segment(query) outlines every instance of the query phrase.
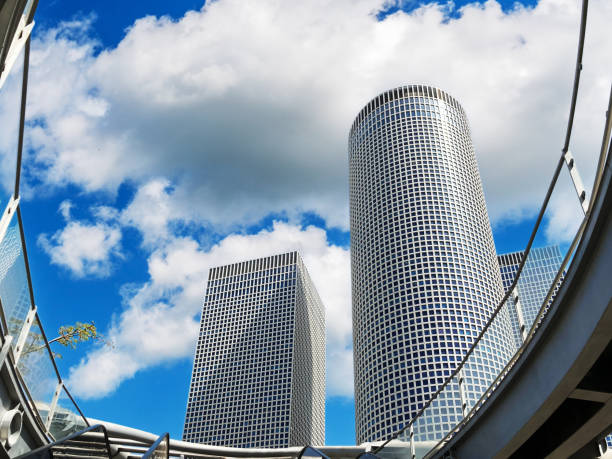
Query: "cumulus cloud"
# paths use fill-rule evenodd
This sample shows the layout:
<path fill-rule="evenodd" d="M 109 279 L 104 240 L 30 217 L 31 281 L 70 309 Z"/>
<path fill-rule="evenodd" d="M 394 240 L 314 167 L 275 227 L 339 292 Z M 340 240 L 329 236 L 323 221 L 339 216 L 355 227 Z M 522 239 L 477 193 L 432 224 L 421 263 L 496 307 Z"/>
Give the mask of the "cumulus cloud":
<path fill-rule="evenodd" d="M 399 11 L 379 21 L 376 13 L 390 5 L 386 0 L 313 0 L 298 2 L 219 0 L 177 19 L 146 17 L 135 22 L 115 49 L 103 49 L 90 36 L 91 18 L 63 24 L 52 30 L 35 32 L 30 73 L 29 128 L 25 188 L 76 186 L 86 193 L 115 192 L 122 183 L 134 184 L 139 191 L 124 210 L 101 206 L 93 210 L 95 223 L 71 220 L 69 204 L 62 211 L 68 220 L 66 227 L 51 236 L 41 235 L 39 242 L 54 262 L 79 275 L 107 275 L 121 238 L 119 224 L 136 228 L 142 235 L 151 279 L 143 285 L 124 288 L 125 308 L 115 319 L 108 334 L 117 347 L 94 349 L 71 373 L 70 387 L 84 397 L 103 396 L 145 367 L 192 355 L 197 325 L 208 267 L 299 248 L 328 310 L 328 388 L 330 394 L 351 394 L 349 256 L 345 249 L 328 244 L 323 230 L 278 222 L 272 230 L 251 235 L 239 234 L 240 229 L 272 213 L 295 215 L 312 210 L 324 218 L 328 226 L 347 227 L 347 137 L 350 124 L 365 102 L 388 88 L 418 82 L 439 86 L 459 99 L 468 115 L 492 219 L 527 216 L 539 205 L 562 144 L 573 74 L 579 13 L 575 0 L 542 0 L 533 8 L 516 7 L 505 14 L 496 1 L 465 5 L 457 18 L 448 19 L 446 6 L 422 5 L 410 13 Z M 607 31 L 612 18 L 612 1 L 592 0 L 581 90 L 571 150 L 587 184 L 592 178 L 612 70 Z M 4 141 L 16 133 L 6 108 L 17 102 L 18 85 L 13 77 L 0 95 L 0 141 L 2 177 L 6 177 L 14 150 Z M 567 239 L 571 217 L 561 198 L 552 202 L 549 240 Z M 208 249 L 179 227 L 190 224 L 231 234 Z"/>
<path fill-rule="evenodd" d="M 130 204 L 121 213 L 120 218 L 123 224 L 134 227 L 139 230 L 143 238 L 143 244 L 147 247 L 152 248 L 157 244 L 162 243 L 172 236 L 171 227 L 172 222 L 185 221 L 185 216 L 181 214 L 168 179 L 160 178 L 148 181 L 139 188 Z"/>
<path fill-rule="evenodd" d="M 33 44 L 29 117 L 36 122 L 30 131 L 36 169 L 41 172 L 47 185 L 77 184 L 87 191 L 112 190 L 127 180 L 141 181 L 163 176 L 173 184 L 173 208 L 220 226 L 252 223 L 273 212 L 315 211 L 331 224 L 347 228 L 347 174 L 346 139 L 351 122 L 364 103 L 383 90 L 407 83 L 424 82 L 440 86 L 461 100 L 470 120 L 492 219 L 531 212 L 542 197 L 553 162 L 559 153 L 567 113 L 575 55 L 579 10 L 574 0 L 542 0 L 533 8 L 516 7 L 505 14 L 495 1 L 463 6 L 457 19 L 448 19 L 446 6 L 424 5 L 409 13 L 398 11 L 379 22 L 376 13 L 390 4 L 382 0 L 311 0 L 297 4 L 265 0 L 250 5 L 237 0 L 211 2 L 177 20 L 149 16 L 136 21 L 115 49 L 103 49 L 86 35 L 92 20 L 75 21 L 37 36 Z M 591 1 L 584 74 L 573 147 L 588 183 L 598 144 L 596 134 L 602 126 L 612 62 L 607 58 L 607 26 L 612 18 L 612 4 L 604 0 Z"/>
<path fill-rule="evenodd" d="M 113 348 L 101 347 L 92 351 L 71 371 L 68 383 L 74 393 L 85 398 L 102 398 L 115 390 L 122 381 L 133 376 L 138 370 L 179 358 L 192 357 L 199 327 L 199 321 L 208 269 L 212 267 L 293 250 L 299 250 L 326 308 L 328 351 L 327 349 L 328 395 L 352 395 L 352 372 L 349 258 L 348 250 L 329 244 L 324 230 L 314 227 L 302 228 L 286 223 L 276 222 L 271 230 L 263 230 L 254 235 L 234 234 L 228 236 L 209 250 L 203 250 L 198 242 L 189 237 L 175 237 L 150 255 L 148 261 L 150 280 L 143 285 L 127 288 L 124 292 L 126 308 L 116 319 L 107 335 L 114 344 Z"/>
<path fill-rule="evenodd" d="M 78 278 L 89 277 L 106 277 L 111 273 L 112 261 L 117 258 L 121 258 L 121 231 L 117 225 L 100 222 L 93 223 L 71 220 L 70 211 L 73 204 L 69 201 L 63 201 L 59 207 L 59 211 L 66 220 L 65 227 L 57 231 L 52 235 L 40 234 L 37 241 L 39 245 L 49 256 L 52 263 L 66 269 Z"/>

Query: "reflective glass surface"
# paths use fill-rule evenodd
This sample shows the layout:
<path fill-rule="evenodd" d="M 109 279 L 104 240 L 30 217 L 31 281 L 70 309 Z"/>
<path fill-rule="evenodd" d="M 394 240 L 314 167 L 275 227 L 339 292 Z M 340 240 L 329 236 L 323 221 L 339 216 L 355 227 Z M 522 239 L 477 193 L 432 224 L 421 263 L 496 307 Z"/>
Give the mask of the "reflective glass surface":
<path fill-rule="evenodd" d="M 18 218 L 14 217 L 8 228 L 4 238 L 0 243 L 0 298 L 7 323 L 9 333 L 14 337 L 13 345 L 14 347 L 27 315 L 32 306 L 30 300 L 28 284 L 18 222 Z"/>
<path fill-rule="evenodd" d="M 38 321 L 34 321 L 29 331 L 19 360 L 17 366 L 32 398 L 36 408 L 39 412 L 43 422 L 46 422 L 47 417 L 54 394 L 58 384 L 58 379 L 49 352 L 45 346 L 40 327 Z"/>
<path fill-rule="evenodd" d="M 87 427 L 85 421 L 78 411 L 75 405 L 66 393 L 63 387 L 53 414 L 49 429 L 50 432 L 56 440 L 64 438 Z"/>

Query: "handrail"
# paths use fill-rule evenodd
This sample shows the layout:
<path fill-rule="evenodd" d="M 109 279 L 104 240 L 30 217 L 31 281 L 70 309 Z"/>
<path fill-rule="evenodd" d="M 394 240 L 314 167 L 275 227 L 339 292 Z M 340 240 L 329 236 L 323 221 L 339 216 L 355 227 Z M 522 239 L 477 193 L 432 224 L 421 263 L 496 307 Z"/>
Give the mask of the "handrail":
<path fill-rule="evenodd" d="M 600 152 L 593 185 L 592 195 L 593 199 L 598 192 L 603 176 L 605 162 L 605 158 L 610 156 L 612 153 L 612 144 L 611 140 L 612 126 L 612 84 L 611 86 L 607 110 L 606 113 L 606 119 Z M 592 199 L 588 210 L 593 206 Z"/>
<path fill-rule="evenodd" d="M 533 339 L 542 319 L 547 315 L 548 310 L 547 306 L 553 297 L 558 286 L 563 277 L 567 265 L 583 234 L 590 215 L 589 214 L 583 218 L 579 228 L 553 281 L 525 339 L 521 346 L 478 400 L 467 414 L 427 453 L 426 458 L 433 452 L 438 450 L 445 444 L 471 419 L 502 381 L 514 366 L 526 349 L 531 343 Z"/>
<path fill-rule="evenodd" d="M 89 423 L 64 384 L 53 355 L 45 332 L 37 312 L 30 269 L 22 218 L 19 202 L 21 169 L 25 126 L 28 77 L 30 54 L 30 37 L 29 32 L 25 42 L 20 108 L 16 166 L 14 190 L 8 206 L 9 210 L 15 201 L 16 212 L 10 213 L 7 226 L 16 214 L 23 260 L 30 303 L 30 314 L 34 314 L 33 321 L 38 327 L 44 348 L 52 365 L 58 382 L 53 399 L 45 422 L 37 405 L 38 400 L 33 397 L 17 363 L 18 355 L 6 360 L 7 364 L 12 365 L 28 405 L 34 415 L 35 422 L 47 438 L 54 440 L 53 434 L 48 430 L 54 414 L 58 397 L 63 389 L 87 427 Z M 0 54 L 0 64 L 3 64 L 8 54 L 11 42 L 19 26 L 19 22 L 25 17 L 25 26 L 32 24 L 39 0 L 17 0 L 11 4 L 2 5 L 12 8 L 6 30 Z M 0 313 L 0 318 L 5 334 L 9 332 L 6 321 L 4 309 Z M 24 323 L 20 334 L 27 334 L 28 328 Z M 6 70 L 0 67 L 0 75 Z"/>
<path fill-rule="evenodd" d="M 165 459 L 169 459 L 169 433 L 164 433 L 158 437 L 158 438 L 151 446 L 142 456 L 141 459 L 147 459 L 151 458 L 156 459 L 161 459 L 156 452 L 158 447 L 161 445 L 164 440 L 166 445 L 165 452 Z"/>
<path fill-rule="evenodd" d="M 63 387 L 66 394 L 69 398 L 85 422 L 87 426 L 91 426 L 88 419 L 83 413 L 78 405 L 70 393 L 67 387 L 64 385 Z"/>
<path fill-rule="evenodd" d="M 385 448 L 392 440 L 396 439 L 410 428 L 423 414 L 440 394 L 449 385 L 462 369 L 509 298 L 516 286 L 525 265 L 549 202 L 553 191 L 556 186 L 564 161 L 564 157 L 569 147 L 579 86 L 580 74 L 582 70 L 582 59 L 588 9 L 588 0 L 583 0 L 582 7 L 576 66 L 569 115 L 564 144 L 551 181 L 548 188 L 537 218 L 513 281 L 500 302 L 468 351 L 452 373 L 446 379 L 443 383 L 409 422 L 379 446 L 372 451 L 375 455 Z M 590 213 L 585 214 L 585 220 Z M 541 306 L 545 307 L 546 303 Z"/>
<path fill-rule="evenodd" d="M 564 153 L 568 151 L 572 131 L 579 84 L 581 71 L 583 67 L 582 62 L 586 29 L 586 21 L 588 9 L 588 0 L 583 0 L 582 7 L 577 56 L 571 102 L 570 103 L 570 109 L 564 144 L 562 151 Z"/>
<path fill-rule="evenodd" d="M 564 160 L 562 155 L 558 162 L 537 219 L 519 265 L 514 279 L 511 285 L 506 292 L 498 305 L 470 348 L 456 368 L 410 421 L 402 428 L 394 434 L 381 445 L 373 450 L 373 454 L 379 453 L 388 443 L 397 438 L 413 425 L 415 421 L 419 418 L 444 389 L 448 386 L 461 370 L 478 345 L 509 298 L 512 292 L 517 285 L 536 236 L 538 230 L 548 205 L 549 201 L 558 179 Z"/>
<path fill-rule="evenodd" d="M 103 433 L 105 445 L 107 449 L 109 459 L 112 459 L 112 454 L 107 431 L 104 425 L 100 424 L 96 424 L 66 437 L 62 439 L 38 448 L 22 455 L 16 457 L 15 459 L 23 459 L 36 457 L 41 458 L 50 457 L 49 452 L 52 447 L 61 445 L 67 442 L 78 438 L 87 433 L 96 431 L 100 431 Z"/>
<path fill-rule="evenodd" d="M 81 421 L 84 426 L 90 425 L 83 413 L 65 386 L 54 357 L 35 305 L 33 287 L 22 219 L 18 200 L 11 196 L 7 209 L 11 211 L 5 211 L 1 223 L 3 227 L 17 226 L 16 243 L 20 252 L 14 263 L 21 264 L 21 268 L 11 268 L 24 270 L 20 286 L 28 290 L 26 294 L 29 301 L 28 314 L 25 319 L 20 316 L 11 318 L 20 320 L 20 328 L 12 331 L 8 328 L 8 318 L 5 313 L 4 304 L 0 302 L 0 316 L 2 339 L 3 343 L 8 332 L 14 335 L 11 350 L 3 363 L 10 366 L 16 376 L 16 380 L 23 398 L 24 404 L 32 415 L 36 428 L 49 442 L 57 439 L 57 432 L 51 429 L 51 425 L 54 421 L 56 413 L 64 410 L 56 405 L 60 395 L 67 395 L 78 416 L 72 408 L 68 409 L 76 415 L 76 424 L 70 427 L 80 428 Z M 30 381 L 20 365 L 27 354 L 22 354 L 22 350 L 17 347 L 20 340 L 22 345 L 29 340 L 32 332 L 30 327 L 36 327 L 35 333 L 42 344 L 37 350 L 44 354 L 41 358 L 52 367 L 49 376 L 57 381 L 52 399 L 45 400 L 37 394 L 33 393 L 28 385 Z M 45 402 L 48 409 L 45 417 L 41 409 L 45 410 Z"/>

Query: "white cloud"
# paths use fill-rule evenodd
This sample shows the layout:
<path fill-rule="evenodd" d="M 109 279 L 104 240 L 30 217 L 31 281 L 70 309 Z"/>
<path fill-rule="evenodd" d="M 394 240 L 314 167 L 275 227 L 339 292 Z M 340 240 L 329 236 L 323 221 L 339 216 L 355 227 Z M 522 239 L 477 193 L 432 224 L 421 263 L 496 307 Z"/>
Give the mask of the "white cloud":
<path fill-rule="evenodd" d="M 99 222 L 93 224 L 69 219 L 72 202 L 66 200 L 60 204 L 59 211 L 67 222 L 66 226 L 50 236 L 44 233 L 39 235 L 37 242 L 42 249 L 49 255 L 51 262 L 68 270 L 77 278 L 90 276 L 95 277 L 107 277 L 111 271 L 113 258 L 121 258 L 121 231 L 116 225 Z"/>
<path fill-rule="evenodd" d="M 170 225 L 174 221 L 182 220 L 177 203 L 167 179 L 152 179 L 139 188 L 130 204 L 121 213 L 121 220 L 123 224 L 136 227 L 142 235 L 144 245 L 151 248 L 167 240 L 172 235 Z"/>
<path fill-rule="evenodd" d="M 297 226 L 276 222 L 271 230 L 263 230 L 254 235 L 232 234 L 205 252 L 193 238 L 185 237 L 168 240 L 164 247 L 154 251 L 148 259 L 150 281 L 139 287 L 133 287 L 125 292 L 126 309 L 116 319 L 107 335 L 115 347 L 102 347 L 91 352 L 71 371 L 68 385 L 74 393 L 85 398 L 103 397 L 115 390 L 124 379 L 131 378 L 139 370 L 175 359 L 192 357 L 198 332 L 199 320 L 208 270 L 211 267 L 298 249 L 326 308 L 328 352 L 328 395 L 352 395 L 352 375 L 350 289 L 348 250 L 329 244 L 324 230 L 313 227 L 302 229 Z M 100 362 L 105 371 L 100 375 Z"/>
<path fill-rule="evenodd" d="M 506 15 L 495 1 L 464 6 L 459 19 L 447 20 L 440 5 L 422 6 L 410 14 L 399 12 L 378 23 L 375 13 L 390 3 L 382 0 L 311 0 L 299 3 L 264 0 L 249 5 L 239 0 L 209 2 L 202 10 L 189 12 L 181 19 L 147 17 L 136 21 L 116 48 L 93 53 L 98 44 L 86 38 L 90 19 L 35 36 L 32 57 L 29 117 L 40 122 L 29 131 L 37 165 L 47 185 L 78 184 L 86 190 L 114 190 L 125 181 L 147 182 L 150 177 L 166 177 L 173 185 L 173 210 L 222 226 L 251 223 L 272 212 L 317 211 L 331 225 L 348 226 L 346 140 L 350 123 L 364 103 L 386 88 L 421 81 L 440 86 L 458 98 L 468 112 L 492 219 L 525 213 L 539 204 L 561 145 L 569 103 L 579 16 L 577 2 L 570 0 L 541 0 L 535 8 L 517 7 Z M 612 4 L 604 0 L 591 1 L 583 77 L 573 147 L 587 183 L 592 176 L 599 133 L 602 123 L 612 65 L 609 58 L 608 25 L 612 19 Z"/>
<path fill-rule="evenodd" d="M 347 138 L 350 123 L 363 105 L 379 92 L 399 85 L 424 82 L 442 87 L 460 100 L 469 116 L 491 217 L 526 216 L 540 203 L 562 145 L 573 74 L 579 13 L 575 0 L 542 0 L 531 10 L 518 6 L 506 15 L 495 1 L 465 6 L 459 19 L 446 20 L 443 6 L 422 6 L 410 14 L 399 12 L 378 23 L 374 14 L 390 2 L 379 0 L 311 0 L 300 2 L 218 0 L 177 20 L 149 17 L 136 21 L 116 48 L 95 52 L 99 44 L 87 37 L 90 19 L 73 22 L 37 35 L 33 44 L 28 115 L 31 121 L 28 140 L 31 151 L 24 165 L 48 187 L 75 184 L 86 192 L 115 192 L 122 183 L 136 184 L 139 192 L 124 211 L 101 206 L 94 210 L 96 224 L 73 221 L 52 236 L 41 235 L 40 242 L 54 262 L 80 275 L 106 275 L 121 237 L 117 222 L 137 228 L 143 234 L 143 247 L 149 251 L 149 282 L 125 292 L 125 310 L 115 319 L 109 334 L 117 347 L 93 350 L 73 371 L 70 384 L 81 396 L 102 396 L 143 368 L 192 354 L 208 267 L 299 248 L 328 310 L 329 394 L 351 394 L 349 257 L 346 250 L 327 244 L 324 231 L 281 224 L 255 235 L 233 234 L 207 251 L 191 236 L 177 237 L 176 225 L 191 224 L 236 229 L 277 211 L 292 215 L 313 209 L 330 225 L 347 226 Z M 612 70 L 608 30 L 612 17 L 612 1 L 592 0 L 583 75 L 572 149 L 587 184 L 592 178 Z M 5 140 L 16 133 L 6 107 L 16 104 L 18 85 L 13 78 L 0 95 L 0 136 L 2 177 L 10 176 L 13 151 Z M 549 240 L 567 239 L 570 217 L 561 200 L 553 202 Z"/>
<path fill-rule="evenodd" d="M 73 207 L 73 203 L 69 200 L 65 200 L 60 203 L 59 210 L 58 208 L 59 212 L 66 221 L 70 220 L 71 211 Z"/>

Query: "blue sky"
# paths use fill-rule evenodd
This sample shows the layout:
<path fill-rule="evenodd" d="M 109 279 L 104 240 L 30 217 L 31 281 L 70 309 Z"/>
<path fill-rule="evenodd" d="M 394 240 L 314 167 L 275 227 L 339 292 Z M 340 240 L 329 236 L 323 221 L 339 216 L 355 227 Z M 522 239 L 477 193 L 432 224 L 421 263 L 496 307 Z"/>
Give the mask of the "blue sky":
<path fill-rule="evenodd" d="M 440 3 L 328 0 L 293 2 L 220 0 L 204 7 L 196 1 L 105 2 L 40 1 L 33 38 L 22 208 L 37 303 L 48 336 L 62 324 L 92 319 L 116 346 L 81 345 L 76 351 L 61 350 L 60 369 L 86 415 L 158 433 L 166 431 L 180 439 L 201 301 L 208 267 L 299 248 L 328 310 L 327 444 L 354 443 L 351 357 L 346 139 L 352 118 L 369 99 L 389 87 L 421 81 L 440 86 L 461 100 L 470 121 L 498 252 L 523 249 L 561 146 L 569 102 L 578 20 L 576 0 L 547 0 L 539 2 Z M 582 97 L 577 114 L 573 149 L 586 183 L 591 182 L 612 63 L 605 56 L 606 24 L 612 17 L 610 2 L 595 0 L 587 43 Z M 0 94 L 0 175 L 7 197 L 12 179 L 20 73 L 18 67 Z M 566 243 L 579 215 L 569 180 L 564 175 L 537 243 Z"/>

